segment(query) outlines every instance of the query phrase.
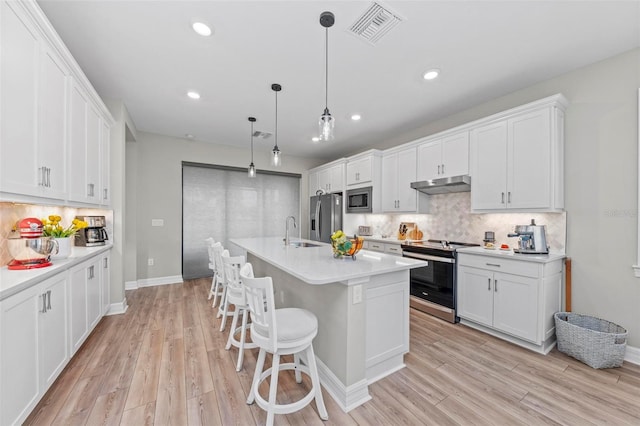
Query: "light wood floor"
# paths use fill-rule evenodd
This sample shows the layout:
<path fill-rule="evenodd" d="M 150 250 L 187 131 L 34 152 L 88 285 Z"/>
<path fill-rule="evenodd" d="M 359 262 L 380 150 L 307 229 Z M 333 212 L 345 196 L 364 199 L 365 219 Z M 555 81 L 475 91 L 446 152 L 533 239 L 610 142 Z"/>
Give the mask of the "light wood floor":
<path fill-rule="evenodd" d="M 104 318 L 27 420 L 25 424 L 150 425 L 242 425 L 263 424 L 267 416 L 255 405 L 248 406 L 245 402 L 258 350 L 247 351 L 243 371 L 235 372 L 236 349 L 224 350 L 226 335 L 218 331 L 219 324 L 206 297 L 210 281 L 203 279 L 174 285 L 144 288 L 126 293 L 130 309 L 124 314 Z M 355 425 L 456 425 L 558 424 L 575 425 L 604 424 L 640 424 L 640 366 L 627 363 L 618 369 L 595 370 L 554 350 L 547 356 L 539 355 L 460 325 L 451 325 L 412 309 L 411 318 L 411 351 L 406 356 L 406 368 L 369 386 L 372 400 L 345 415 L 325 391 L 325 400 L 330 418 L 324 424 L 319 418 L 313 403 L 302 411 L 288 415 L 276 415 L 276 424 Z M 291 376 L 281 373 L 279 402 L 298 398 L 310 384 L 297 385 Z"/>

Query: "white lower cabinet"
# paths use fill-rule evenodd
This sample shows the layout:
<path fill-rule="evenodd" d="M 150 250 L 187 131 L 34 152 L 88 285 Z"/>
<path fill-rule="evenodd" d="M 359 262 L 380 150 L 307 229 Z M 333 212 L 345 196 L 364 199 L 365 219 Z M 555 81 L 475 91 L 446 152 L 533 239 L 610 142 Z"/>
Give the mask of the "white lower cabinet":
<path fill-rule="evenodd" d="M 70 311 L 70 315 L 71 353 L 74 354 L 85 340 L 102 316 L 101 293 L 101 279 L 102 257 L 95 257 L 76 266 L 70 270 L 70 298 L 71 302 Z"/>
<path fill-rule="evenodd" d="M 555 327 L 552 314 L 560 310 L 562 278 L 562 258 L 544 263 L 459 253 L 458 258 L 457 285 L 457 314 L 463 323 L 501 337 L 520 345 L 546 354 L 555 344 Z"/>
<path fill-rule="evenodd" d="M 0 302 L 1 335 L 0 344 L 0 424 L 4 425 L 19 424 L 25 419 L 44 393 L 57 377 L 69 360 L 66 317 L 67 299 L 67 273 L 61 273 Z"/>
<path fill-rule="evenodd" d="M 111 279 L 110 268 L 110 263 L 111 261 L 109 253 L 105 253 L 102 257 L 101 262 L 101 289 L 102 287 L 101 304 L 102 306 L 101 315 L 106 315 L 110 308 L 110 283 Z"/>

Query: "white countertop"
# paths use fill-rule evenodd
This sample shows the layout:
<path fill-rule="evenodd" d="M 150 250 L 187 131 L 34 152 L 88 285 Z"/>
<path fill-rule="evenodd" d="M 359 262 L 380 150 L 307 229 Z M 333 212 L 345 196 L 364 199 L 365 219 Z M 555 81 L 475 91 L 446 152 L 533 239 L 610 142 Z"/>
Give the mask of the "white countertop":
<path fill-rule="evenodd" d="M 337 259 L 333 257 L 331 245 L 315 241 L 295 239 L 291 241 L 303 241 L 319 245 L 319 247 L 302 247 L 284 246 L 281 236 L 261 238 L 231 239 L 230 242 L 240 247 L 259 258 L 310 284 L 326 284 L 336 282 L 341 282 L 347 284 L 351 280 L 423 266 L 426 262 L 362 249 L 357 255 L 355 261 L 350 258 Z"/>
<path fill-rule="evenodd" d="M 64 271 L 74 266 L 91 257 L 106 251 L 112 248 L 112 243 L 107 245 L 95 247 L 73 247 L 71 255 L 67 259 L 52 260 L 52 265 L 47 267 L 24 270 L 9 270 L 6 265 L 0 268 L 0 301 L 15 294 L 41 282 L 45 279 Z"/>
<path fill-rule="evenodd" d="M 401 240 L 397 239 L 397 237 L 384 237 L 377 235 L 373 235 L 375 236 L 360 236 L 366 241 L 370 241 L 386 243 L 399 245 L 408 243 L 412 242 L 423 241 L 425 240 L 413 240 L 409 239 Z"/>
<path fill-rule="evenodd" d="M 565 258 L 567 256 L 563 253 L 537 254 L 528 254 L 514 253 L 513 249 L 506 250 L 502 250 L 498 248 L 494 249 L 486 249 L 483 247 L 469 247 L 467 248 L 463 248 L 457 249 L 457 253 L 480 255 L 488 256 L 506 259 L 511 259 L 521 261 L 526 261 L 538 263 L 546 263 Z"/>

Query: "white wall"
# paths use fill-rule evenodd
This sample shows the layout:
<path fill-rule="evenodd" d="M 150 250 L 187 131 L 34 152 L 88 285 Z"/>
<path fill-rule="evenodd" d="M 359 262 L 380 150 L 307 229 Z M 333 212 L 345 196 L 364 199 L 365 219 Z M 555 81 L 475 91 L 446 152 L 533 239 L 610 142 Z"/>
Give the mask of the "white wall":
<path fill-rule="evenodd" d="M 136 212 L 136 274 L 137 280 L 177 276 L 181 275 L 182 213 L 182 161 L 247 168 L 250 160 L 250 150 L 176 138 L 143 132 L 138 132 L 135 144 L 136 166 L 135 170 Z M 283 160 L 283 165 L 278 171 L 302 174 L 300 196 L 305 202 L 301 203 L 301 219 L 308 217 L 308 187 L 306 170 L 316 165 L 317 160 L 286 156 L 286 151 Z M 270 152 L 254 152 L 254 161 L 258 170 L 258 179 L 260 169 L 271 169 L 269 162 Z M 151 219 L 164 219 L 164 227 L 151 227 Z M 148 258 L 154 258 L 154 266 L 147 266 Z"/>

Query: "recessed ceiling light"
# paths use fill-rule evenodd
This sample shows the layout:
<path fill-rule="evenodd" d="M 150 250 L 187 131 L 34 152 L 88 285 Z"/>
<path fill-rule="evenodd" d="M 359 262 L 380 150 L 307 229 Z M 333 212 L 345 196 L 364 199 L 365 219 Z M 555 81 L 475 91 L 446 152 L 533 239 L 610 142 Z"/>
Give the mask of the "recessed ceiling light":
<path fill-rule="evenodd" d="M 200 94 L 194 91 L 189 91 L 187 94 L 188 97 L 192 99 L 200 99 Z"/>
<path fill-rule="evenodd" d="M 313 142 L 317 142 L 321 139 L 318 137 L 313 137 L 312 140 Z"/>
<path fill-rule="evenodd" d="M 361 115 L 359 114 L 354 114 L 351 116 L 351 120 L 356 121 L 360 120 L 361 119 Z"/>
<path fill-rule="evenodd" d="M 213 33 L 212 32 L 211 28 L 207 25 L 201 22 L 194 22 L 192 25 L 193 30 L 198 34 L 202 36 L 209 36 Z"/>
<path fill-rule="evenodd" d="M 190 134 L 186 133 L 188 134 L 185 134 L 185 137 L 188 139 L 194 139 L 194 135 Z"/>
<path fill-rule="evenodd" d="M 430 69 L 423 74 L 423 78 L 426 80 L 432 80 L 438 77 L 440 70 L 438 69 Z"/>

